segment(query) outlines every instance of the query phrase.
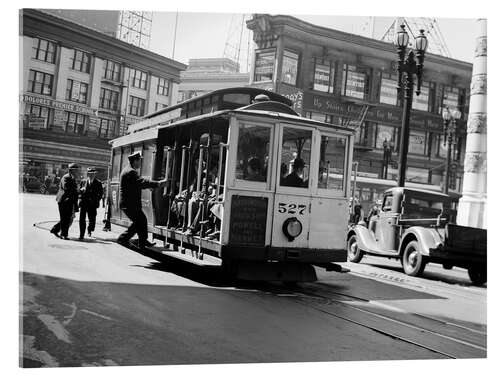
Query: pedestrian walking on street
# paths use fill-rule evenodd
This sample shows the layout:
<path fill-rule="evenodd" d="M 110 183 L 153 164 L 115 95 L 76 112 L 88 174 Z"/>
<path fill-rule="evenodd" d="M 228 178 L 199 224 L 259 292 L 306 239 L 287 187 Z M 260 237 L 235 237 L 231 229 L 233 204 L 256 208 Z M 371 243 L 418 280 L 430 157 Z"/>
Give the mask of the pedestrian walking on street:
<path fill-rule="evenodd" d="M 95 230 L 95 226 L 98 206 L 103 195 L 103 189 L 101 181 L 95 177 L 97 172 L 96 168 L 89 167 L 87 170 L 87 179 L 81 182 L 80 191 L 80 196 L 79 205 L 80 211 L 79 222 L 80 234 L 79 239 L 83 241 L 86 227 L 86 217 L 88 216 L 89 223 L 88 226 L 88 236 L 90 237 L 92 232 Z"/>
<path fill-rule="evenodd" d="M 119 202 L 119 207 L 132 222 L 125 232 L 118 237 L 117 242 L 123 245 L 127 245 L 132 237 L 137 233 L 139 240 L 139 248 L 143 249 L 147 246 L 154 246 L 147 239 L 148 235 L 147 228 L 147 219 L 142 210 L 141 195 L 141 190 L 149 188 L 158 188 L 164 186 L 167 180 L 153 181 L 139 176 L 137 170 L 140 166 L 142 157 L 140 152 L 136 152 L 129 155 L 129 165 L 123 169 L 120 175 Z"/>
<path fill-rule="evenodd" d="M 78 191 L 75 177 L 79 167 L 77 164 L 73 163 L 69 165 L 68 172 L 61 178 L 58 191 L 56 196 L 56 200 L 58 204 L 59 213 L 60 217 L 60 221 L 53 226 L 50 232 L 55 235 L 66 240 L 68 239 L 68 232 L 74 212 L 78 212 Z"/>

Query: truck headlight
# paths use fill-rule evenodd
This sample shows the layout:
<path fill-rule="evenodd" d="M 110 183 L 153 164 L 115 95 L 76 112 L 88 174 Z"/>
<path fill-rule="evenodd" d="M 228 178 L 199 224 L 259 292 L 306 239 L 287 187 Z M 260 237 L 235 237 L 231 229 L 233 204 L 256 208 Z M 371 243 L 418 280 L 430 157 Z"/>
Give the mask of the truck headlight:
<path fill-rule="evenodd" d="M 286 219 L 283 224 L 282 228 L 284 235 L 289 239 L 287 240 L 292 241 L 301 234 L 303 228 L 301 223 L 297 218 L 293 217 Z"/>

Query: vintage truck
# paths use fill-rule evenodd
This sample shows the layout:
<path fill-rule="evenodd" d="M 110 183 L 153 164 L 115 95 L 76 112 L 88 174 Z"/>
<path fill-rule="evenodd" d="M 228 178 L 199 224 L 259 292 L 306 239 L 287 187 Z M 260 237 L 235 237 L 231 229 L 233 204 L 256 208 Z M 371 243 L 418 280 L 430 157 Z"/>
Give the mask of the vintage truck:
<path fill-rule="evenodd" d="M 367 225 L 359 223 L 349 227 L 347 237 L 348 260 L 355 263 L 360 262 L 365 253 L 386 257 L 400 259 L 405 273 L 412 276 L 418 276 L 422 274 L 427 263 L 435 263 L 442 264 L 445 269 L 450 269 L 455 266 L 467 269 L 471 281 L 478 286 L 486 282 L 486 259 L 487 231 L 483 229 L 462 226 L 455 224 L 456 214 L 452 200 L 448 195 L 424 190 L 401 187 L 395 187 L 385 191 L 379 213 L 371 217 Z"/>

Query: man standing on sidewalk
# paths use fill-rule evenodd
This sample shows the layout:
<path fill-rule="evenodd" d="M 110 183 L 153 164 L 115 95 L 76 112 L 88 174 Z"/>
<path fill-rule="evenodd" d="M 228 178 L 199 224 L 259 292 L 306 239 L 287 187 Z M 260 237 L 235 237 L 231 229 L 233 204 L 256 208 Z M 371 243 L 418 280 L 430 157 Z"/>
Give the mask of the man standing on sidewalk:
<path fill-rule="evenodd" d="M 68 232 L 74 212 L 78 212 L 78 194 L 77 185 L 75 177 L 79 167 L 76 163 L 71 163 L 69 167 L 68 173 L 61 178 L 59 185 L 59 189 L 56 198 L 58 205 L 60 217 L 60 221 L 54 225 L 50 232 L 53 234 L 66 240 L 68 239 Z"/>
<path fill-rule="evenodd" d="M 80 210 L 79 224 L 80 230 L 79 240 L 83 240 L 86 227 L 86 216 L 88 216 L 89 223 L 88 228 L 88 232 L 89 238 L 95 229 L 96 218 L 97 214 L 97 209 L 102 198 L 103 194 L 103 189 L 101 181 L 96 178 L 97 169 L 89 167 L 87 170 L 87 179 L 82 182 L 80 189 L 80 200 L 79 204 Z"/>
<path fill-rule="evenodd" d="M 117 242 L 123 245 L 127 245 L 130 239 L 137 233 L 139 238 L 139 247 L 141 250 L 148 246 L 154 245 L 147 240 L 148 235 L 147 228 L 147 219 L 142 210 L 141 195 L 141 189 L 156 188 L 164 186 L 167 180 L 153 181 L 147 179 L 139 176 L 137 170 L 140 166 L 142 157 L 140 152 L 136 152 L 129 155 L 129 165 L 120 173 L 119 203 L 119 207 L 132 222 L 128 229 L 118 237 Z"/>

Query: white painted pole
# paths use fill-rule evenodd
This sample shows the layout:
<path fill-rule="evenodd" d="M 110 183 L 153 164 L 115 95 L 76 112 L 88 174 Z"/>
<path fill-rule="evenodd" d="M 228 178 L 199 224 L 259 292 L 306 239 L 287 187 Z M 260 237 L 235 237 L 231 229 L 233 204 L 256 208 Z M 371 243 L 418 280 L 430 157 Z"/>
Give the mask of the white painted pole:
<path fill-rule="evenodd" d="M 459 202 L 457 220 L 457 224 L 486 229 L 487 225 L 486 215 L 487 183 L 486 159 L 487 153 L 486 125 L 487 111 L 487 26 L 486 19 L 478 19 L 476 45 L 474 54 L 469 112 L 467 128 L 466 151 L 464 165 L 464 174 L 462 192 L 462 197 Z"/>

